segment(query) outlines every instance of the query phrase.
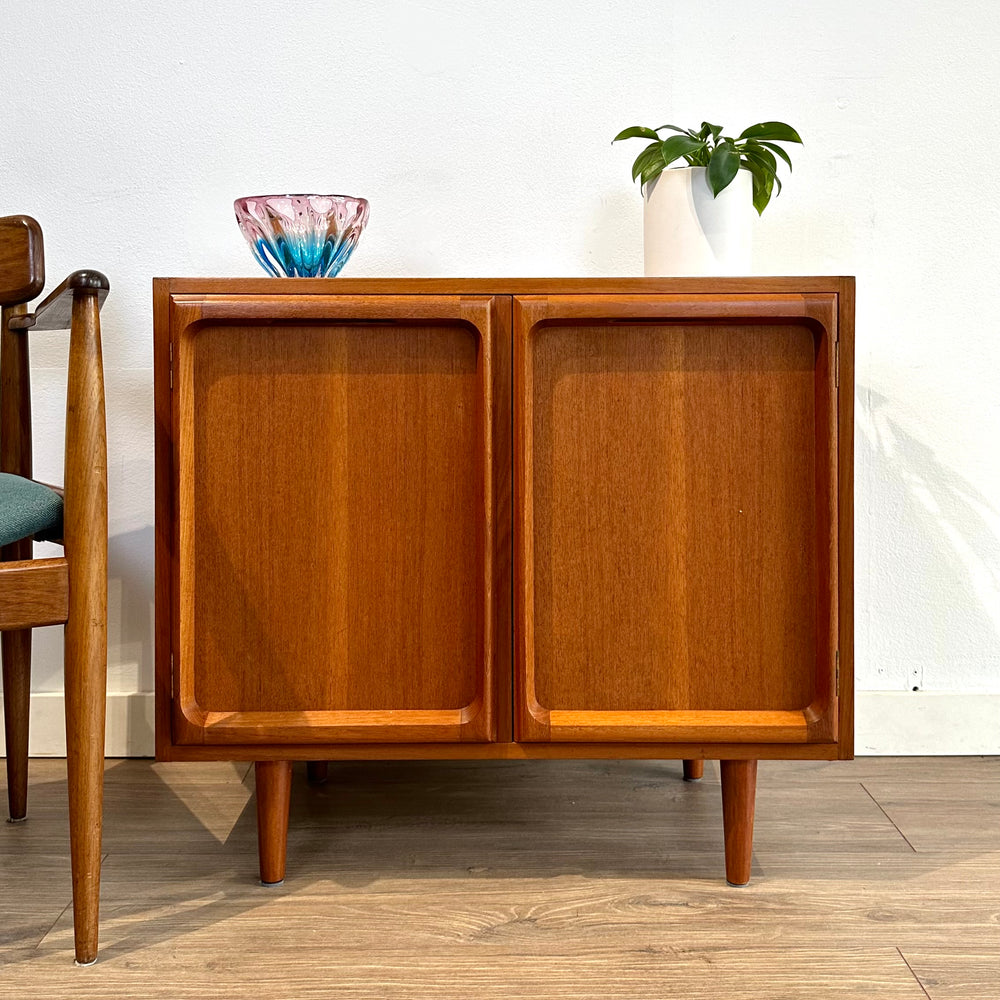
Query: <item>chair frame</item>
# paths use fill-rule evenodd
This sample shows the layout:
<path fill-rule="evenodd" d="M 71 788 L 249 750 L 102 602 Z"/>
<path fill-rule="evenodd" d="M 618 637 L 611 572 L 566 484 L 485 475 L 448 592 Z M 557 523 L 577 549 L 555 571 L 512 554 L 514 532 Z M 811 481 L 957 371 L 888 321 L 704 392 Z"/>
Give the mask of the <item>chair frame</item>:
<path fill-rule="evenodd" d="M 63 558 L 32 559 L 32 538 L 19 540 L 0 550 L 0 621 L 9 804 L 12 822 L 26 817 L 31 627 L 63 622 L 69 815 L 76 963 L 91 964 L 97 957 L 103 790 L 107 641 L 107 466 L 104 388 L 99 311 L 108 290 L 108 280 L 97 271 L 76 271 L 30 313 L 26 304 L 44 288 L 44 260 L 41 228 L 28 216 L 0 218 L 0 272 L 14 273 L 15 287 L 0 288 L 0 470 L 31 479 L 32 465 L 28 332 L 70 329 L 65 438 Z M 23 267 L 23 281 L 17 285 L 17 267 Z"/>

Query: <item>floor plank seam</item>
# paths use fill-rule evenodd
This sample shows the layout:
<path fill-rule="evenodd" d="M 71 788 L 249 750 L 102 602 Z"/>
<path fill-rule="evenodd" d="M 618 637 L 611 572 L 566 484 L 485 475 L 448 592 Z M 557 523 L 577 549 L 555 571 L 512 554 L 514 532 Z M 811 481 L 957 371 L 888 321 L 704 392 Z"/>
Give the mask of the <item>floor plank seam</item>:
<path fill-rule="evenodd" d="M 902 960 L 920 987 L 925 996 L 930 1000 L 933 1000 L 927 991 L 919 977 L 914 971 L 907 959 L 898 946 L 897 945 L 896 950 Z"/>
<path fill-rule="evenodd" d="M 918 853 L 913 845 L 870 791 L 867 788 L 863 782 L 859 784 L 873 802 L 879 809 L 897 832 L 908 845 L 913 853 Z"/>
<path fill-rule="evenodd" d="M 68 910 L 72 909 L 72 900 L 65 905 L 51 925 L 41 936 L 34 946 L 33 950 L 37 951 L 59 923 Z"/>

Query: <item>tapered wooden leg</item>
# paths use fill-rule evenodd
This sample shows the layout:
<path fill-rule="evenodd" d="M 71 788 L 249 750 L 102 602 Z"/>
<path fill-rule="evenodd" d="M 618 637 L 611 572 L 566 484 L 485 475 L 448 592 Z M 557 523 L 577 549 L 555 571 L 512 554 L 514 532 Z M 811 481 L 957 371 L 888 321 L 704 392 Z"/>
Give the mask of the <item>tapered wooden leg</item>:
<path fill-rule="evenodd" d="M 694 781 L 699 780 L 703 777 L 704 767 L 704 761 L 700 759 L 685 759 L 683 762 L 683 776 L 685 781 Z"/>
<path fill-rule="evenodd" d="M 70 834 L 76 959 L 79 964 L 91 964 L 97 958 L 105 736 L 107 649 L 107 505 L 104 395 L 97 293 L 84 293 L 74 299 L 71 329 L 66 428 L 65 489 L 63 537 L 69 569 L 69 606 L 64 639 L 65 696 Z"/>
<path fill-rule="evenodd" d="M 105 741 L 106 667 L 106 633 L 100 623 L 106 620 L 106 575 L 102 567 L 99 580 L 92 581 L 92 591 L 85 596 L 71 589 L 70 613 L 66 626 L 64 661 L 68 794 L 76 960 L 80 964 L 90 964 L 97 959 Z"/>
<path fill-rule="evenodd" d="M 2 633 L 2 673 L 9 814 L 10 822 L 19 822 L 26 818 L 30 692 L 31 629 L 6 632 Z"/>
<path fill-rule="evenodd" d="M 307 779 L 310 784 L 324 784 L 328 779 L 328 761 L 311 761 L 307 763 Z"/>
<path fill-rule="evenodd" d="M 285 876 L 287 838 L 292 774 L 292 763 L 288 761 L 258 761 L 255 765 L 260 876 L 263 885 L 275 885 L 281 883 Z"/>
<path fill-rule="evenodd" d="M 0 471 L 32 478 L 32 447 L 28 337 L 23 332 L 9 329 L 10 320 L 27 312 L 27 305 L 20 304 L 12 307 L 3 306 L 0 317 L 0 373 L 3 385 L 0 394 Z M 31 629 L 2 633 L 2 677 L 4 704 L 9 815 L 11 821 L 20 823 L 26 816 L 30 681 Z M 0 562 L 31 560 L 33 544 L 30 538 L 16 540 L 0 548 Z"/>
<path fill-rule="evenodd" d="M 0 637 L 5 728 L 9 815 L 10 821 L 19 822 L 26 818 L 30 689 L 30 677 L 32 629 L 4 632 Z M 32 558 L 32 543 L 30 539 L 21 539 L 0 549 L 0 558 L 4 561 L 25 560 Z"/>
<path fill-rule="evenodd" d="M 730 885 L 741 886 L 750 881 L 753 843 L 753 832 L 757 760 L 721 760 L 721 780 L 725 842 L 726 876 Z"/>
<path fill-rule="evenodd" d="M 76 960 L 81 964 L 91 964 L 97 958 L 102 824 L 105 727 L 106 654 L 103 642 L 97 643 L 101 648 L 79 648 L 73 652 L 68 641 L 65 654 L 68 794 Z"/>

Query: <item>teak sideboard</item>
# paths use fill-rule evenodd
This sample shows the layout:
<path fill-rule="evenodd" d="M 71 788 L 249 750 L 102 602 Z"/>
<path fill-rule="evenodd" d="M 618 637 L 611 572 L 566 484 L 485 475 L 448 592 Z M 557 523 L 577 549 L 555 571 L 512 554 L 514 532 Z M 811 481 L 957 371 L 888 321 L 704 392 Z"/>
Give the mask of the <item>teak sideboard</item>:
<path fill-rule="evenodd" d="M 705 757 L 721 760 L 727 879 L 737 885 L 749 880 L 757 759 L 849 759 L 853 753 L 853 278 L 799 277 L 728 279 L 159 279 L 155 280 L 157 755 L 162 760 L 255 760 L 262 882 L 283 880 L 292 762 L 368 758 L 677 758 L 693 778 Z"/>

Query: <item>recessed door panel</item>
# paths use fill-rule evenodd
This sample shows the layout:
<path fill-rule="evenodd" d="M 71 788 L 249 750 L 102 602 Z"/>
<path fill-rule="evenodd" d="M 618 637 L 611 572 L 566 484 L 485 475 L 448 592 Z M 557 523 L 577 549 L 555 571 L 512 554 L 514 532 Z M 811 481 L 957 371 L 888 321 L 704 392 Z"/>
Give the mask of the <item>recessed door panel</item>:
<path fill-rule="evenodd" d="M 179 600 L 185 604 L 175 666 L 181 696 L 175 724 L 181 742 L 330 742 L 494 739 L 497 620 L 494 506 L 498 455 L 490 415 L 495 386 L 496 303 L 489 299 L 422 301 L 416 310 L 401 300 L 370 296 L 360 303 L 316 302 L 307 316 L 274 312 L 266 323 L 240 313 L 239 303 L 201 304 L 176 336 L 175 386 L 178 439 Z"/>
<path fill-rule="evenodd" d="M 793 297 L 770 304 L 746 297 L 585 301 L 583 296 L 519 299 L 515 306 L 517 428 L 524 447 L 518 482 L 518 725 L 522 739 L 673 739 L 802 741 L 833 738 L 835 547 L 835 431 L 832 303 Z"/>

